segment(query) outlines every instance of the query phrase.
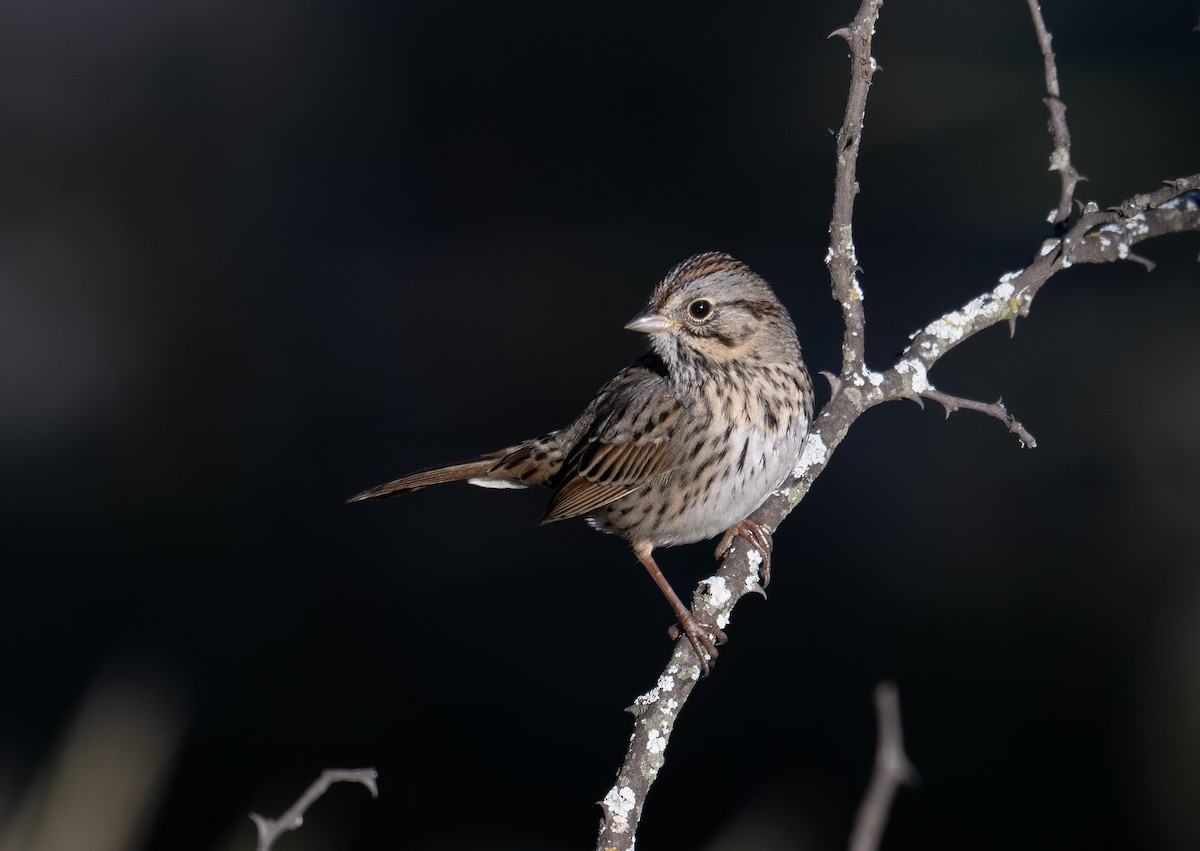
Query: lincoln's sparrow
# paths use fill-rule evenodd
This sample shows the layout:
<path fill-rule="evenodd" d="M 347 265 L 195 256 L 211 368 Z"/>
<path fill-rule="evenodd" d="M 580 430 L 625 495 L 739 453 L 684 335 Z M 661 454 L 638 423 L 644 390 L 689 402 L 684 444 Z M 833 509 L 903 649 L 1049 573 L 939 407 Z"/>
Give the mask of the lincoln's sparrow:
<path fill-rule="evenodd" d="M 769 580 L 770 534 L 748 518 L 794 468 L 812 416 L 812 386 L 790 318 L 766 282 L 742 263 L 721 252 L 694 256 L 672 269 L 656 287 L 649 305 L 625 327 L 649 335 L 652 349 L 603 386 L 582 414 L 567 427 L 469 461 L 413 474 L 359 493 L 350 502 L 380 498 L 456 479 L 493 487 L 545 486 L 555 491 L 542 523 L 584 515 L 595 528 L 624 537 L 674 609 L 706 675 L 725 636 L 713 625 L 700 623 L 672 589 L 651 556 L 653 548 L 695 542 L 725 532 L 716 553 L 720 558 L 736 535 L 744 537 L 763 554 L 763 585 Z"/>

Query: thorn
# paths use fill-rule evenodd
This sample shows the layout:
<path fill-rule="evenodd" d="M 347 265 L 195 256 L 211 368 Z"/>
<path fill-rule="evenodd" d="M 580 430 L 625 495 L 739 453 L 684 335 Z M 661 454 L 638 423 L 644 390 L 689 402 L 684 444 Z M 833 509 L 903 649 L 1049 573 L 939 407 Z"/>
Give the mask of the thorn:
<path fill-rule="evenodd" d="M 821 371 L 820 374 L 827 379 L 831 389 L 831 394 L 834 396 L 838 395 L 843 384 L 842 380 L 839 377 L 828 371 Z"/>
<path fill-rule="evenodd" d="M 1010 339 L 1014 338 L 1017 324 L 1017 314 L 1013 313 L 1008 318 L 1007 322 L 1010 334 Z"/>
<path fill-rule="evenodd" d="M 1134 253 L 1130 252 L 1125 259 L 1127 259 L 1140 264 L 1149 272 L 1153 271 L 1156 264 L 1148 259 Z"/>
<path fill-rule="evenodd" d="M 907 399 L 916 403 L 921 410 L 924 410 L 924 401 L 920 394 L 910 390 L 902 394 L 902 397 Z"/>
<path fill-rule="evenodd" d="M 826 38 L 840 37 L 844 39 L 849 43 L 852 38 L 852 33 L 848 27 L 842 27 L 831 32 Z"/>

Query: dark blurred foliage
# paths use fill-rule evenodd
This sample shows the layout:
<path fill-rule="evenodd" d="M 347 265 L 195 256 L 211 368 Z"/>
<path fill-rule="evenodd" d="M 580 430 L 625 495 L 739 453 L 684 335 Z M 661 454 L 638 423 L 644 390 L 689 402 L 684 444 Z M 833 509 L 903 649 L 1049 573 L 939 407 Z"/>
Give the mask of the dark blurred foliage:
<path fill-rule="evenodd" d="M 0 458 L 4 550 L 0 618 L 0 820 L 24 812 L 92 685 L 131 665 L 182 728 L 140 843 L 154 849 L 253 848 L 250 808 L 276 815 L 325 767 L 378 766 L 381 800 L 339 787 L 280 848 L 549 849 L 588 847 L 631 728 L 625 708 L 667 659 L 670 613 L 625 546 L 576 522 L 536 529 L 546 495 L 445 487 L 381 504 L 345 507 L 346 495 L 412 469 L 473 454 L 564 424 L 645 342 L 622 330 L 666 268 L 696 250 L 727 249 L 769 278 L 793 312 L 813 370 L 837 370 L 840 323 L 823 268 L 834 153 L 848 73 L 844 43 L 824 36 L 851 18 L 854 4 L 115 2 L 13 3 L 0 7 Z M 639 849 L 841 848 L 873 758 L 872 685 L 895 677 L 921 789 L 900 793 L 886 848 L 1195 848 L 1200 842 L 1200 449 L 1200 240 L 1183 237 L 1142 246 L 1160 267 L 1074 268 L 1048 285 L 1012 341 L 998 328 L 954 351 L 931 375 L 944 391 L 1007 402 L 1041 442 L 1027 452 L 992 419 L 900 404 L 872 411 L 856 425 L 813 492 L 779 533 L 770 602 L 744 601 L 716 670 L 684 712 L 642 827 Z M 884 9 L 860 169 L 858 227 L 872 366 L 884 368 L 912 331 L 1026 264 L 1045 234 L 1059 184 L 1049 172 L 1040 60 L 1024 3 L 897 0 Z M 1106 205 L 1200 168 L 1200 39 L 1194 2 L 1088 3 L 1046 2 L 1086 198 Z M 680 589 L 706 574 L 709 546 L 667 550 L 661 561 Z"/>

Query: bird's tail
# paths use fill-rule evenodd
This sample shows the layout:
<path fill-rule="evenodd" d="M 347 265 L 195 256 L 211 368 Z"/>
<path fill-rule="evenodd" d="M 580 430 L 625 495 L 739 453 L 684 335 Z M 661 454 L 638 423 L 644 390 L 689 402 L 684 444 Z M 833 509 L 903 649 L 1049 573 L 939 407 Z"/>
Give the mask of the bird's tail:
<path fill-rule="evenodd" d="M 531 441 L 486 455 L 474 460 L 420 471 L 366 490 L 349 498 L 346 502 L 351 503 L 384 498 L 447 482 L 466 480 L 477 486 L 501 488 L 522 488 L 532 485 L 546 486 L 552 470 L 543 462 L 547 453 L 540 450 L 538 441 Z"/>

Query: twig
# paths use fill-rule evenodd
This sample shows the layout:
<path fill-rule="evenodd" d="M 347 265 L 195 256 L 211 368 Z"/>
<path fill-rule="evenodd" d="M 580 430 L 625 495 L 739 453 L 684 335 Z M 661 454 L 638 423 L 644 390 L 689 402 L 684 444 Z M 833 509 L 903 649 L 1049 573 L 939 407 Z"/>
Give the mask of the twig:
<path fill-rule="evenodd" d="M 961 409 L 970 410 L 996 418 L 1005 424 L 1010 431 L 1018 437 L 1025 448 L 1036 448 L 1036 441 L 1020 422 L 1008 412 L 1002 400 L 992 403 L 985 403 L 966 399 L 941 392 L 931 386 L 919 396 L 938 402 L 945 410 L 947 418 L 953 413 Z"/>
<path fill-rule="evenodd" d="M 843 122 L 836 135 L 836 163 L 834 197 L 829 231 L 831 244 L 825 259 L 830 272 L 834 298 L 842 308 L 845 329 L 843 339 L 843 374 L 857 372 L 864 361 L 864 330 L 863 294 L 857 279 L 859 268 L 853 236 L 853 212 L 855 199 L 859 189 L 856 177 L 856 166 L 862 136 L 867 98 L 877 65 L 871 51 L 873 38 L 882 0 L 864 0 L 851 24 L 830 34 L 845 39 L 850 49 L 852 70 Z"/>
<path fill-rule="evenodd" d="M 1049 127 L 1054 144 L 1054 150 L 1050 158 L 1050 171 L 1059 171 L 1062 187 L 1062 191 L 1058 207 L 1050 213 L 1048 220 L 1052 225 L 1066 222 L 1070 215 L 1072 202 L 1077 184 L 1086 179 L 1077 172 L 1072 163 L 1070 153 L 1071 144 L 1070 135 L 1066 120 L 1066 105 L 1061 99 L 1055 57 L 1051 46 L 1052 38 L 1045 25 L 1038 0 L 1027 0 L 1042 53 L 1047 96 L 1044 100 L 1050 113 Z"/>
<path fill-rule="evenodd" d="M 361 784 L 369 790 L 373 798 L 378 798 L 377 780 L 378 772 L 372 768 L 349 770 L 330 769 L 323 771 L 319 778 L 313 782 L 301 797 L 279 819 L 271 820 L 253 812 L 249 815 L 258 828 L 258 838 L 257 851 L 270 851 L 276 841 L 283 833 L 299 828 L 303 823 L 303 817 L 308 808 L 325 793 L 332 784 L 339 782 L 352 782 Z"/>
<path fill-rule="evenodd" d="M 940 400 L 928 380 L 927 371 L 949 351 L 984 330 L 1002 322 L 1014 329 L 1017 318 L 1027 316 L 1037 292 L 1054 274 L 1073 265 L 1130 260 L 1147 263 L 1132 252 L 1132 247 L 1143 241 L 1171 233 L 1200 232 L 1200 173 L 1168 182 L 1162 189 L 1146 195 L 1134 196 L 1112 210 L 1102 211 L 1090 204 L 1063 237 L 1045 242 L 1030 265 L 1019 271 L 1003 274 L 993 289 L 974 298 L 961 307 L 939 317 L 911 336 L 912 342 L 892 368 L 880 374 L 867 373 L 869 380 L 862 394 L 865 408 L 896 399 L 911 399 L 918 396 Z M 1029 447 L 1031 435 L 1005 411 L 998 417 Z M 978 410 L 996 417 L 1000 411 L 949 396 L 959 408 Z M 848 411 L 837 420 L 845 422 Z M 836 393 L 830 404 L 839 399 Z"/>
<path fill-rule="evenodd" d="M 895 794 L 901 785 L 910 785 L 916 781 L 917 775 L 904 750 L 898 691 L 894 683 L 885 681 L 876 686 L 874 693 L 877 721 L 878 739 L 874 765 L 868 788 L 858 811 L 848 847 L 850 851 L 875 851 L 879 846 Z"/>

